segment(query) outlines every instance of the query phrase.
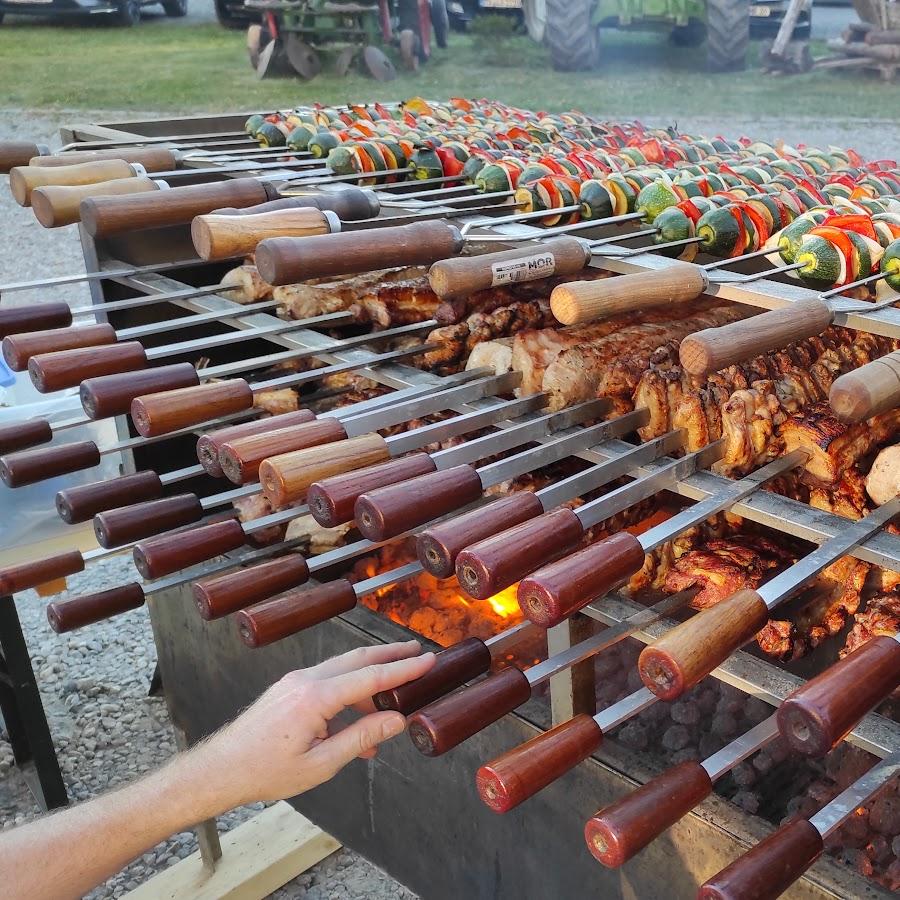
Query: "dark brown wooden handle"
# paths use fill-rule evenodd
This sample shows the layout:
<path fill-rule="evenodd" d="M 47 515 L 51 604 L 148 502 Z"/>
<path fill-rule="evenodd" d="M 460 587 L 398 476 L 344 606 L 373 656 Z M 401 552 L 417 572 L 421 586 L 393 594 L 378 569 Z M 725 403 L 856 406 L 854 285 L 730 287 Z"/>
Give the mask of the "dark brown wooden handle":
<path fill-rule="evenodd" d="M 222 477 L 224 473 L 219 458 L 223 444 L 240 438 L 263 434 L 283 428 L 307 423 L 315 419 L 315 414 L 306 408 L 273 416 L 267 416 L 237 425 L 231 426 L 201 435 L 197 443 L 197 457 L 206 472 L 215 477 Z"/>
<path fill-rule="evenodd" d="M 137 340 L 98 347 L 87 347 L 32 356 L 28 363 L 28 369 L 31 381 L 39 392 L 48 393 L 79 385 L 85 379 L 146 368 L 148 361 L 143 347 Z"/>
<path fill-rule="evenodd" d="M 446 578 L 454 573 L 457 556 L 462 550 L 499 532 L 541 515 L 544 511 L 540 501 L 532 491 L 520 491 L 441 523 L 436 524 L 421 532 L 416 539 L 417 554 L 420 562 L 427 571 L 439 578 Z"/>
<path fill-rule="evenodd" d="M 483 487 L 477 472 L 471 465 L 462 465 L 434 472 L 361 494 L 354 505 L 354 516 L 357 527 L 366 538 L 373 541 L 383 541 L 476 500 L 482 495 Z"/>
<path fill-rule="evenodd" d="M 122 476 L 103 481 L 63 489 L 56 494 L 55 505 L 60 518 L 68 524 L 76 524 L 90 520 L 98 513 L 131 504 L 157 499 L 163 495 L 163 485 L 158 475 L 151 471 L 142 471 L 134 474 Z"/>
<path fill-rule="evenodd" d="M 434 666 L 425 675 L 390 690 L 383 691 L 373 696 L 373 703 L 378 710 L 395 710 L 408 715 L 467 683 L 477 677 L 489 671 L 491 664 L 491 652 L 482 640 L 472 637 L 437 652 Z"/>
<path fill-rule="evenodd" d="M 679 351 L 681 365 L 691 374 L 704 379 L 715 372 L 765 353 L 781 349 L 791 343 L 818 335 L 831 324 L 832 314 L 828 304 L 815 298 L 796 301 L 787 307 L 766 312 L 719 327 L 706 329 L 682 339 Z"/>
<path fill-rule="evenodd" d="M 594 814 L 585 825 L 585 837 L 591 854 L 606 867 L 615 868 L 623 864 L 691 810 L 712 791 L 712 783 L 708 774 L 699 762 L 687 761 L 673 767 L 618 801 Z"/>
<path fill-rule="evenodd" d="M 539 245 L 528 245 L 500 252 L 440 260 L 434 263 L 429 270 L 429 281 L 432 289 L 443 301 L 466 297 L 475 292 L 498 286 L 578 273 L 587 265 L 591 257 L 590 249 L 576 238 L 562 237 L 543 242 Z"/>
<path fill-rule="evenodd" d="M 726 659 L 730 654 L 752 638 L 768 622 L 768 609 L 757 591 L 741 590 L 712 607 L 703 610 L 644 649 L 639 658 L 639 671 L 645 685 L 662 700 L 673 700 L 697 683 Z"/>
<path fill-rule="evenodd" d="M 856 423 L 900 406 L 900 351 L 895 351 L 838 377 L 832 384 L 829 394 L 829 402 L 836 416 L 843 422 Z"/>
<path fill-rule="evenodd" d="M 12 168 L 31 164 L 35 164 L 34 159 L 50 153 L 49 146 L 26 141 L 2 141 L 0 145 L 0 174 L 9 174 Z"/>
<path fill-rule="evenodd" d="M 592 716 L 583 714 L 561 724 L 492 760 L 478 769 L 476 775 L 476 787 L 483 802 L 495 812 L 506 813 L 540 791 L 594 753 L 603 742 L 603 732 Z"/>
<path fill-rule="evenodd" d="M 430 221 L 401 226 L 363 230 L 310 238 L 273 238 L 259 243 L 256 252 L 256 263 L 261 277 L 270 284 L 284 285 L 319 277 L 366 272 L 397 266 L 427 265 L 460 252 L 464 243 L 461 234 L 454 226 L 438 221 Z"/>
<path fill-rule="evenodd" d="M 193 597 L 201 617 L 208 620 L 220 618 L 306 583 L 309 578 L 309 566 L 301 554 L 289 554 L 270 561 L 193 583 Z"/>
<path fill-rule="evenodd" d="M 52 428 L 48 420 L 35 418 L 19 422 L 15 422 L 0 426 L 0 454 L 5 454 L 49 442 L 53 436 Z"/>
<path fill-rule="evenodd" d="M 82 150 L 52 155 L 34 154 L 35 158 L 31 158 L 25 162 L 32 166 L 47 167 L 70 166 L 74 164 L 107 160 L 122 160 L 129 163 L 137 163 L 150 172 L 159 172 L 172 170 L 178 166 L 181 156 L 178 151 L 161 148 L 114 148 L 110 149 Z"/>
<path fill-rule="evenodd" d="M 26 369 L 31 358 L 39 355 L 82 348 L 114 344 L 116 340 L 116 333 L 112 326 L 106 323 L 99 323 L 70 327 L 56 328 L 38 332 L 10 335 L 2 340 L 2 354 L 6 362 L 12 370 L 18 372 Z"/>
<path fill-rule="evenodd" d="M 34 588 L 82 571 L 86 568 L 83 557 L 80 551 L 71 551 L 39 560 L 15 564 L 0 568 L 0 596 L 10 595 L 28 589 Z"/>
<path fill-rule="evenodd" d="M 243 215 L 252 215 L 286 209 L 309 208 L 332 211 L 343 221 L 354 221 L 376 217 L 380 211 L 380 204 L 375 193 L 369 190 L 357 188 L 346 188 L 336 191 L 320 191 L 302 196 L 281 198 L 253 206 L 239 209 L 232 207 L 213 210 L 214 214 Z"/>
<path fill-rule="evenodd" d="M 271 429 L 229 439 L 220 445 L 218 462 L 226 477 L 235 484 L 244 484 L 258 480 L 260 465 L 265 458 L 278 456 L 301 449 L 329 444 L 347 438 L 346 431 L 337 419 L 332 417 L 325 417 L 306 423 L 280 425 L 274 423 Z"/>
<path fill-rule="evenodd" d="M 871 640 L 794 691 L 784 700 L 777 713 L 780 732 L 792 749 L 806 756 L 823 756 L 836 746 L 852 729 L 864 715 L 889 696 L 900 682 L 900 642 L 885 635 L 876 635 Z"/>
<path fill-rule="evenodd" d="M 33 305 L 0 310 L 0 338 L 4 338 L 10 335 L 42 331 L 47 329 L 68 327 L 72 322 L 72 310 L 66 303 L 40 303 Z"/>
<path fill-rule="evenodd" d="M 122 178 L 93 184 L 73 186 L 49 185 L 35 189 L 31 195 L 31 205 L 36 219 L 44 228 L 56 228 L 80 222 L 80 206 L 82 201 L 90 197 L 118 196 L 158 190 L 165 185 L 146 176 Z"/>
<path fill-rule="evenodd" d="M 553 314 L 563 325 L 571 325 L 654 307 L 687 303 L 699 297 L 707 289 L 708 281 L 704 271 L 696 265 L 680 264 L 661 269 L 592 281 L 574 282 L 560 285 L 553 290 L 550 301 Z"/>
<path fill-rule="evenodd" d="M 243 207 L 255 205 L 271 199 L 265 183 L 253 178 L 242 178 L 213 183 L 178 187 L 160 192 L 135 194 L 121 197 L 97 197 L 85 199 L 81 208 L 81 221 L 88 233 L 97 238 L 108 237 L 122 232 L 190 223 L 195 216 L 208 213 L 219 207 Z"/>
<path fill-rule="evenodd" d="M 326 527 L 334 527 L 354 520 L 354 505 L 361 494 L 386 486 L 406 481 L 434 471 L 435 465 L 430 455 L 422 451 L 410 455 L 346 473 L 332 476 L 312 484 L 307 492 L 307 501 L 311 513 L 318 523 Z"/>
<path fill-rule="evenodd" d="M 415 747 L 426 756 L 438 756 L 450 750 L 526 702 L 531 697 L 531 687 L 522 670 L 512 666 L 475 684 L 437 700 L 410 716 L 408 723 L 408 731 Z"/>
<path fill-rule="evenodd" d="M 188 493 L 144 502 L 136 502 L 130 505 L 111 509 L 97 514 L 94 519 L 93 528 L 99 544 L 106 548 L 117 547 L 199 521 L 203 516 L 203 507 L 195 494 Z"/>
<path fill-rule="evenodd" d="M 501 532 L 467 547 L 457 555 L 456 572 L 461 587 L 470 595 L 478 599 L 486 599 L 518 581 L 533 571 L 557 558 L 578 544 L 584 532 L 578 517 L 569 508 L 560 508 Z"/>
<path fill-rule="evenodd" d="M 65 633 L 140 607 L 145 601 L 144 590 L 136 583 L 130 583 L 99 592 L 51 602 L 47 607 L 47 616 L 52 629 L 57 633 Z"/>
<path fill-rule="evenodd" d="M 806 819 L 794 819 L 778 829 L 701 886 L 697 900 L 771 900 L 781 895 L 819 858 L 824 848 L 821 833 Z"/>
<path fill-rule="evenodd" d="M 353 585 L 343 578 L 316 587 L 301 589 L 241 611 L 237 615 L 237 624 L 241 639 L 249 647 L 256 648 L 270 644 L 348 611 L 356 605 L 357 600 Z"/>
<path fill-rule="evenodd" d="M 100 453 L 96 443 L 89 441 L 18 451 L 0 457 L 0 478 L 9 488 L 16 488 L 44 481 L 54 477 L 90 468 L 100 463 Z"/>
<path fill-rule="evenodd" d="M 241 525 L 235 520 L 227 520 L 172 534 L 165 534 L 143 540 L 134 547 L 133 556 L 136 567 L 144 578 L 156 579 L 242 547 L 245 541 L 245 534 Z"/>
<path fill-rule="evenodd" d="M 643 567 L 645 554 L 639 540 L 628 532 L 620 532 L 540 569 L 520 582 L 518 590 L 519 606 L 528 619 L 541 627 L 548 628 L 561 622 L 582 608 L 593 599 L 604 595 L 620 585 Z"/>
<path fill-rule="evenodd" d="M 145 438 L 169 433 L 195 424 L 253 408 L 253 391 L 244 379 L 232 379 L 225 381 L 212 383 L 149 394 L 137 397 L 132 401 L 130 412 L 135 429 Z"/>
<path fill-rule="evenodd" d="M 26 166 L 13 168 L 9 175 L 9 187 L 16 202 L 21 206 L 30 206 L 32 191 L 46 185 L 68 185 L 73 186 L 93 184 L 118 179 L 136 177 L 137 171 L 128 163 L 122 160 L 98 160 L 57 167 Z"/>
<path fill-rule="evenodd" d="M 171 365 L 86 379 L 81 382 L 79 393 L 82 407 L 89 418 L 98 420 L 128 413 L 135 397 L 199 385 L 199 378 L 193 365 L 189 363 L 179 363 Z"/>

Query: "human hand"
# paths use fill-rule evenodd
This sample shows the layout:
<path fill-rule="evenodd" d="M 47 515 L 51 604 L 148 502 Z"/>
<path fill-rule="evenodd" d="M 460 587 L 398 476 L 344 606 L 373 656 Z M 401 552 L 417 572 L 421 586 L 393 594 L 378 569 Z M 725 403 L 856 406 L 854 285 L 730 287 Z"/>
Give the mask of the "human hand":
<path fill-rule="evenodd" d="M 375 712 L 371 697 L 379 691 L 390 689 L 422 676 L 434 665 L 434 653 L 422 653 L 418 641 L 407 642 L 358 648 L 313 667 L 288 673 L 234 720 L 202 746 L 207 777 L 214 772 L 221 774 L 222 786 L 233 806 L 264 800 L 278 800 L 304 792 L 330 779 L 354 758 L 374 756 L 378 744 L 403 732 L 406 717 L 394 711 Z M 365 714 L 342 730 L 329 729 L 330 720 L 349 707 Z"/>

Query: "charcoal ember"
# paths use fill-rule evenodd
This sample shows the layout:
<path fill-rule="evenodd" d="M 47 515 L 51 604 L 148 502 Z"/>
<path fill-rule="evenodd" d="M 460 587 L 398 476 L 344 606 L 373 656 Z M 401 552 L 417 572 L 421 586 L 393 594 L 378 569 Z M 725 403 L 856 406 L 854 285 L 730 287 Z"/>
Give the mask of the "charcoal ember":
<path fill-rule="evenodd" d="M 779 737 L 770 743 L 766 750 L 766 752 L 775 765 L 783 762 L 791 755 L 790 750 L 786 743 Z"/>
<path fill-rule="evenodd" d="M 874 872 L 874 867 L 872 861 L 864 850 L 857 850 L 855 856 L 854 864 L 858 872 L 866 877 L 871 877 Z"/>
<path fill-rule="evenodd" d="M 900 797 L 895 790 L 890 788 L 886 791 L 881 793 L 872 803 L 869 812 L 869 824 L 878 833 L 891 836 L 900 834 Z"/>
<path fill-rule="evenodd" d="M 662 737 L 662 746 L 666 749 L 672 751 L 677 751 L 687 747 L 691 740 L 690 730 L 683 725 L 678 724 L 674 724 L 666 730 Z"/>
<path fill-rule="evenodd" d="M 679 724 L 689 726 L 695 726 L 701 721 L 702 713 L 699 704 L 697 700 L 686 700 L 673 703 L 671 710 L 671 717 L 673 721 Z"/>
<path fill-rule="evenodd" d="M 880 866 L 886 865 L 893 860 L 894 855 L 892 851 L 891 844 L 886 837 L 880 834 L 876 834 L 866 846 L 865 851 L 866 855 L 876 864 Z"/>
<path fill-rule="evenodd" d="M 764 701 L 754 697 L 746 697 L 740 706 L 745 718 L 755 724 L 762 721 L 772 713 L 772 707 Z"/>
<path fill-rule="evenodd" d="M 833 783 L 818 780 L 811 783 L 807 789 L 807 796 L 815 802 L 820 807 L 827 805 L 840 792 Z"/>
<path fill-rule="evenodd" d="M 786 808 L 788 818 L 799 816 L 803 818 L 808 818 L 816 812 L 818 808 L 814 802 L 806 796 L 800 795 L 791 798 L 788 802 Z"/>
<path fill-rule="evenodd" d="M 627 677 L 626 685 L 629 691 L 635 691 L 641 688 L 643 684 L 640 674 L 636 667 L 633 667 L 629 669 Z"/>
<path fill-rule="evenodd" d="M 729 738 L 737 734 L 740 729 L 736 718 L 732 713 L 720 711 L 714 717 L 712 721 L 712 731 L 721 738 Z"/>
<path fill-rule="evenodd" d="M 707 758 L 722 748 L 722 740 L 718 735 L 711 733 L 704 733 L 700 738 L 698 748 L 702 758 Z"/>
<path fill-rule="evenodd" d="M 640 722 L 634 721 L 630 721 L 623 726 L 618 732 L 616 736 L 617 740 L 625 746 L 634 750 L 642 750 L 646 749 L 649 743 L 649 732 L 647 726 Z"/>
<path fill-rule="evenodd" d="M 672 755 L 671 760 L 672 765 L 677 765 L 684 762 L 700 760 L 701 756 L 696 747 L 685 747 Z"/>
<path fill-rule="evenodd" d="M 881 882 L 892 891 L 900 891 L 900 859 L 895 859 L 888 867 Z"/>
<path fill-rule="evenodd" d="M 757 772 L 751 764 L 747 763 L 740 763 L 731 770 L 731 773 L 735 783 L 740 788 L 748 788 L 754 784 L 757 780 Z"/>
<path fill-rule="evenodd" d="M 896 858 L 900 859 L 900 835 L 896 835 L 892 840 L 891 845 L 891 851 Z"/>
<path fill-rule="evenodd" d="M 606 682 L 599 686 L 595 693 L 599 707 L 603 708 L 610 705 L 620 699 L 625 690 L 614 682 Z"/>
<path fill-rule="evenodd" d="M 719 698 L 717 692 L 712 689 L 704 689 L 699 692 L 697 704 L 702 714 L 706 716 L 713 714 L 716 710 Z"/>
<path fill-rule="evenodd" d="M 775 766 L 775 762 L 772 757 L 771 753 L 766 750 L 763 750 L 755 755 L 751 762 L 754 769 L 761 775 L 765 775 Z"/>
<path fill-rule="evenodd" d="M 749 814 L 754 815 L 758 812 L 760 804 L 758 795 L 754 792 L 742 790 L 736 793 L 732 798 L 732 802 L 740 808 L 744 810 Z"/>
<path fill-rule="evenodd" d="M 422 607 L 412 612 L 409 618 L 409 627 L 419 633 L 432 635 L 437 642 L 444 646 L 463 640 L 467 635 L 469 616 L 464 608 L 450 608 L 438 610 L 430 607 Z"/>
<path fill-rule="evenodd" d="M 843 742 L 825 758 L 826 774 L 835 781 L 840 789 L 844 790 L 871 768 L 875 761 L 875 756 Z"/>
<path fill-rule="evenodd" d="M 850 816 L 833 834 L 835 845 L 853 849 L 860 849 L 866 846 L 872 836 L 866 812 L 862 811 Z M 814 804 L 808 815 L 814 814 L 818 809 Z"/>
<path fill-rule="evenodd" d="M 596 656 L 595 671 L 598 679 L 617 679 L 622 673 L 621 657 L 616 653 L 601 653 Z"/>

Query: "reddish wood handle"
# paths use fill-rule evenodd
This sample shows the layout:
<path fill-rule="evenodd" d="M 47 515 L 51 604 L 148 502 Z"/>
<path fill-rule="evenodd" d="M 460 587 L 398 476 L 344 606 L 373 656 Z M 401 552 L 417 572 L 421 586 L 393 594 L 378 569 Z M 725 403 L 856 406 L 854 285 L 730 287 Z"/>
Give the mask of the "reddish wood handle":
<path fill-rule="evenodd" d="M 50 153 L 49 146 L 26 141 L 2 141 L 0 145 L 0 174 L 9 174 L 12 168 L 32 164 L 36 164 L 35 159 Z"/>
<path fill-rule="evenodd" d="M 53 436 L 52 428 L 48 420 L 35 418 L 0 426 L 0 454 L 5 454 L 49 442 Z"/>
<path fill-rule="evenodd" d="M 582 608 L 593 599 L 604 595 L 623 583 L 643 566 L 645 555 L 639 540 L 628 532 L 620 532 L 543 568 L 521 581 L 518 590 L 518 601 L 524 615 L 538 626 L 548 628 L 561 622 Z"/>
<path fill-rule="evenodd" d="M 544 511 L 540 501 L 532 491 L 520 491 L 441 523 L 432 526 L 417 535 L 416 544 L 419 561 L 427 571 L 439 578 L 446 578 L 454 573 L 457 556 L 462 550 L 499 532 L 541 515 Z"/>
<path fill-rule="evenodd" d="M 195 603 L 202 618 L 212 620 L 225 616 L 306 583 L 309 578 L 309 566 L 301 554 L 290 554 L 273 560 L 194 583 L 193 592 Z"/>
<path fill-rule="evenodd" d="M 21 206 L 30 206 L 32 191 L 45 185 L 84 185 L 100 183 L 116 179 L 136 177 L 137 171 L 128 163 L 122 160 L 97 160 L 56 167 L 25 166 L 12 168 L 9 175 L 9 187 L 15 201 Z"/>
<path fill-rule="evenodd" d="M 165 534 L 143 540 L 136 545 L 133 552 L 135 565 L 144 578 L 156 579 L 242 547 L 245 541 L 245 534 L 241 524 L 234 519 L 210 524 L 174 534 Z"/>
<path fill-rule="evenodd" d="M 459 253 L 464 243 L 458 228 L 443 222 L 431 221 L 407 225 L 304 238 L 271 238 L 260 243 L 256 250 L 256 262 L 261 278 L 273 285 L 291 284 L 313 278 L 373 271 L 395 266 L 426 265 Z"/>
<path fill-rule="evenodd" d="M 618 801 L 594 814 L 585 825 L 585 836 L 590 852 L 602 864 L 611 868 L 619 867 L 685 815 L 712 792 L 712 783 L 708 774 L 701 764 L 695 761 L 687 761 L 673 767 Z"/>
<path fill-rule="evenodd" d="M 4 338 L 10 335 L 41 331 L 48 329 L 68 327 L 72 322 L 72 310 L 66 303 L 56 303 L 42 303 L 29 306 L 17 307 L 0 310 L 0 338 Z"/>
<path fill-rule="evenodd" d="M 80 205 L 86 198 L 116 196 L 159 190 L 166 187 L 165 183 L 159 182 L 145 176 L 120 178 L 92 184 L 78 186 L 48 185 L 37 188 L 31 194 L 31 205 L 36 219 L 44 228 L 56 228 L 80 222 Z"/>
<path fill-rule="evenodd" d="M 144 604 L 145 598 L 143 589 L 136 583 L 131 583 L 99 592 L 51 602 L 47 607 L 47 616 L 52 629 L 57 633 L 65 633 L 140 607 Z"/>
<path fill-rule="evenodd" d="M 385 540 L 476 500 L 482 495 L 483 487 L 477 472 L 471 465 L 461 465 L 446 470 L 434 472 L 361 494 L 355 503 L 354 516 L 358 528 L 365 537 L 375 542 Z"/>
<path fill-rule="evenodd" d="M 89 418 L 96 420 L 126 414 L 130 411 L 132 401 L 138 396 L 199 385 L 199 380 L 196 369 L 189 363 L 180 363 L 166 366 L 92 378 L 82 381 L 79 392 L 82 407 Z"/>
<path fill-rule="evenodd" d="M 82 571 L 86 568 L 83 557 L 80 551 L 71 551 L 40 560 L 16 564 L 0 568 L 0 596 L 10 595 L 28 589 L 33 588 Z"/>
<path fill-rule="evenodd" d="M 37 157 L 25 161 L 29 166 L 49 167 L 68 166 L 79 163 L 107 160 L 120 160 L 141 165 L 149 172 L 159 172 L 172 170 L 178 166 L 181 156 L 178 151 L 161 148 L 111 148 L 113 149 L 79 150 L 52 155 L 33 154 Z"/>
<path fill-rule="evenodd" d="M 589 715 L 583 714 L 571 719 L 507 752 L 479 768 L 476 774 L 476 787 L 483 802 L 495 812 L 506 813 L 540 791 L 594 753 L 601 745 L 604 735 L 596 721 Z"/>
<path fill-rule="evenodd" d="M 241 611 L 236 615 L 240 637 L 247 646 L 256 648 L 270 644 L 348 611 L 356 605 L 357 600 L 353 585 L 346 580 L 340 579 L 316 587 L 301 589 Z"/>
<path fill-rule="evenodd" d="M 698 613 L 644 649 L 639 658 L 639 670 L 645 685 L 661 699 L 674 700 L 698 682 L 726 659 L 730 654 L 752 638 L 768 622 L 768 609 L 759 594 L 752 590 L 741 590 L 717 604 Z"/>
<path fill-rule="evenodd" d="M 54 477 L 90 468 L 99 464 L 101 455 L 95 442 L 87 441 L 42 448 L 19 451 L 0 457 L 0 478 L 9 488 L 16 488 L 44 481 Z"/>
<path fill-rule="evenodd" d="M 116 332 L 107 322 L 70 327 L 57 328 L 38 332 L 10 335 L 2 340 L 2 356 L 12 370 L 18 372 L 26 369 L 31 358 L 39 355 L 88 347 L 116 344 Z"/>
<path fill-rule="evenodd" d="M 536 569 L 557 558 L 577 544 L 584 532 L 578 517 L 569 508 L 561 508 L 527 521 L 466 548 L 457 555 L 456 572 L 461 587 L 470 595 L 478 599 L 486 599 L 518 581 Z"/>
<path fill-rule="evenodd" d="M 149 394 L 137 397 L 132 401 L 130 412 L 135 429 L 145 438 L 169 433 L 195 424 L 252 408 L 253 404 L 253 391 L 244 379 L 232 379 L 225 381 L 212 383 Z"/>
<path fill-rule="evenodd" d="M 31 381 L 39 392 L 48 393 L 79 385 L 85 379 L 141 369 L 147 366 L 148 361 L 143 347 L 137 340 L 100 347 L 89 346 L 78 349 L 47 353 L 31 357 L 28 363 L 28 369 Z"/>
<path fill-rule="evenodd" d="M 792 749 L 806 756 L 823 756 L 838 744 L 866 713 L 888 697 L 900 682 L 900 644 L 892 637 L 877 635 L 868 642 L 790 694 L 778 709 L 778 722 L 781 733 Z"/>
<path fill-rule="evenodd" d="M 822 836 L 815 827 L 805 819 L 795 819 L 785 824 L 702 885 L 698 894 L 698 900 L 767 900 L 778 897 L 808 869 L 824 851 Z"/>
<path fill-rule="evenodd" d="M 106 548 L 118 547 L 148 537 L 199 521 L 203 516 L 203 507 L 195 494 L 187 493 L 165 498 L 136 503 L 99 513 L 94 518 L 94 532 L 100 545 Z"/>
<path fill-rule="evenodd" d="M 380 692 L 373 696 L 373 703 L 378 710 L 395 710 L 408 715 L 489 671 L 491 664 L 491 652 L 482 640 L 472 636 L 437 653 L 434 666 L 425 675 L 392 689 Z"/>
<path fill-rule="evenodd" d="M 243 215 L 252 215 L 280 210 L 313 207 L 323 211 L 331 210 L 343 221 L 353 221 L 377 217 L 381 208 L 376 194 L 370 190 L 357 188 L 343 188 L 335 191 L 320 191 L 299 197 L 285 197 L 269 201 L 250 207 L 239 209 L 232 207 L 213 210 L 214 214 Z"/>
<path fill-rule="evenodd" d="M 408 720 L 408 731 L 415 747 L 426 756 L 437 756 L 447 752 L 527 701 L 531 695 L 531 687 L 525 675 L 518 668 L 508 667 L 500 672 L 462 690 L 444 697 L 416 712 Z"/>
<path fill-rule="evenodd" d="M 843 422 L 856 423 L 893 409 L 900 405 L 900 352 L 895 351 L 836 378 L 832 384 L 829 394 L 829 402 L 836 416 Z"/>
<path fill-rule="evenodd" d="M 68 524 L 76 524 L 90 520 L 98 513 L 131 504 L 161 498 L 163 491 L 163 485 L 158 475 L 151 471 L 142 471 L 134 474 L 121 476 L 109 480 L 63 489 L 56 494 L 55 505 L 60 518 Z"/>
<path fill-rule="evenodd" d="M 335 527 L 354 520 L 354 504 L 362 494 L 385 486 L 403 482 L 434 471 L 435 465 L 430 455 L 422 451 L 397 459 L 391 460 L 355 471 L 329 477 L 312 484 L 307 493 L 307 501 L 311 513 L 317 522 L 326 527 Z"/>

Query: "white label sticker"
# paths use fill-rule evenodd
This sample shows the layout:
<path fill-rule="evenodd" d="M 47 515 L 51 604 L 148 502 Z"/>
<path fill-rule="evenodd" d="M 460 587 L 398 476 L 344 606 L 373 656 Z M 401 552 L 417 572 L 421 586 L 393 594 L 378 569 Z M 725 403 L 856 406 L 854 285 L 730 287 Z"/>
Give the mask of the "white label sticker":
<path fill-rule="evenodd" d="M 492 279 L 491 286 L 497 286 L 502 284 L 542 279 L 555 273 L 555 258 L 553 253 L 543 253 L 520 259 L 501 263 L 493 263 L 492 268 Z"/>

